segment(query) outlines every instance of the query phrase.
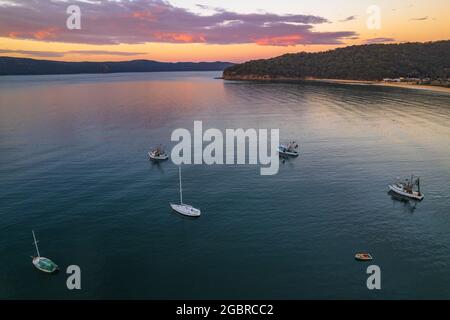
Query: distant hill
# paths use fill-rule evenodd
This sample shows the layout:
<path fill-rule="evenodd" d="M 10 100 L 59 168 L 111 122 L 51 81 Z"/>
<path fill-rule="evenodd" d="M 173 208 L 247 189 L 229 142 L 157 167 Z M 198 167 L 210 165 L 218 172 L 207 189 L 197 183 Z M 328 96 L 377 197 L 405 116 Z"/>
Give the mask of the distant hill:
<path fill-rule="evenodd" d="M 138 60 L 122 62 L 65 62 L 45 60 L 39 60 L 23 58 L 4 57 L 0 57 L 0 75 L 37 75 L 60 74 L 102 73 L 140 72 L 184 71 L 221 71 L 234 64 L 226 62 L 201 62 L 197 63 L 189 62 L 183 62 L 171 63 L 146 60 Z"/>
<path fill-rule="evenodd" d="M 410 77 L 418 78 L 447 79 L 450 73 L 450 40 L 422 43 L 386 44 L 378 44 L 351 46 L 324 52 L 287 54 L 270 59 L 251 61 L 229 67 L 223 73 L 224 79 L 249 80 L 303 79 L 312 78 L 358 80 L 381 80 L 385 78 Z"/>

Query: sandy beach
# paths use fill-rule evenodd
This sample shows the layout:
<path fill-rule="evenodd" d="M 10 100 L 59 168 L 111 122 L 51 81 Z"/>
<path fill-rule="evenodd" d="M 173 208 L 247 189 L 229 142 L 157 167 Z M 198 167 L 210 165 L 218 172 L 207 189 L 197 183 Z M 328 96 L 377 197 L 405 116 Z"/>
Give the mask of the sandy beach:
<path fill-rule="evenodd" d="M 224 76 L 220 78 L 226 80 L 251 81 L 305 81 L 318 82 L 335 83 L 353 85 L 371 85 L 376 86 L 395 87 L 408 89 L 425 90 L 444 93 L 450 93 L 450 88 L 438 86 L 428 85 L 420 85 L 409 83 L 389 83 L 380 81 L 360 80 L 329 79 L 323 78 L 309 78 L 311 77 L 303 78 L 277 77 L 264 76 L 247 75 L 243 76 Z"/>
<path fill-rule="evenodd" d="M 409 89 L 426 90 L 433 91 L 437 92 L 450 93 L 450 88 L 428 85 L 420 85 L 408 83 L 388 83 L 380 81 L 372 81 L 352 80 L 330 79 L 323 79 L 309 78 L 304 81 L 315 81 L 320 82 L 337 83 L 355 85 L 371 85 L 391 87 L 396 87 Z"/>

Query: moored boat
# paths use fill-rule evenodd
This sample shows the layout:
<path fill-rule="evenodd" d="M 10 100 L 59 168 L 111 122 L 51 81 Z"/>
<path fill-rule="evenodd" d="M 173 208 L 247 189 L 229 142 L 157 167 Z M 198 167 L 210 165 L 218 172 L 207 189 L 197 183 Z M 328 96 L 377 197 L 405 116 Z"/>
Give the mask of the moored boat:
<path fill-rule="evenodd" d="M 421 201 L 424 197 L 424 195 L 420 190 L 420 179 L 419 177 L 415 178 L 412 174 L 410 179 L 406 179 L 403 183 L 398 181 L 388 186 L 391 191 L 402 196 Z M 417 190 L 413 190 L 415 186 L 417 186 Z"/>
<path fill-rule="evenodd" d="M 369 261 L 373 260 L 373 257 L 368 253 L 356 253 L 355 255 L 355 259 L 359 261 Z"/>
<path fill-rule="evenodd" d="M 298 146 L 298 145 L 295 141 L 291 141 L 286 145 L 281 144 L 277 149 L 278 152 L 280 156 L 286 156 L 297 157 L 299 154 L 298 150 L 297 152 Z"/>
<path fill-rule="evenodd" d="M 59 268 L 58 265 L 48 258 L 40 256 L 40 253 L 37 245 L 38 241 L 37 241 L 35 236 L 34 231 L 32 231 L 35 247 L 36 247 L 37 255 L 36 257 L 32 257 L 32 262 L 35 267 L 39 270 L 46 273 L 52 273 L 56 272 Z"/>
<path fill-rule="evenodd" d="M 181 174 L 181 164 L 179 167 L 179 184 L 180 200 L 180 204 L 176 204 L 170 203 L 170 207 L 176 212 L 182 215 L 192 217 L 198 217 L 202 214 L 201 213 L 200 209 L 194 208 L 193 206 L 186 204 L 183 203 L 182 189 Z"/>
<path fill-rule="evenodd" d="M 51 260 L 47 258 L 43 257 L 33 257 L 33 258 L 32 262 L 35 267 L 41 271 L 48 273 L 53 273 L 57 271 L 59 269 L 57 265 Z"/>
<path fill-rule="evenodd" d="M 167 160 L 169 157 L 167 153 L 166 153 L 161 145 L 160 145 L 156 147 L 149 152 L 148 153 L 149 158 L 152 160 L 158 161 L 159 160 Z"/>
<path fill-rule="evenodd" d="M 197 217 L 201 215 L 201 211 L 199 209 L 195 208 L 190 205 L 182 204 L 170 204 L 170 207 L 175 211 L 180 214 L 187 216 L 193 217 Z"/>

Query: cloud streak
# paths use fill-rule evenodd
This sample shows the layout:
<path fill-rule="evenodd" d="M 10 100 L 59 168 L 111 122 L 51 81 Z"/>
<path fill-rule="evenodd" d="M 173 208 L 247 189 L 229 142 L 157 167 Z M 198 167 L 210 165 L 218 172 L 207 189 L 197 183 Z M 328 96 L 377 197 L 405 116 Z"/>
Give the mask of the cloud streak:
<path fill-rule="evenodd" d="M 350 16 L 349 16 L 341 20 L 338 21 L 340 22 L 346 22 L 354 20 L 358 17 L 354 15 Z"/>
<path fill-rule="evenodd" d="M 364 40 L 363 44 L 378 44 L 390 42 L 394 42 L 397 41 L 393 38 L 381 37 L 377 37 L 379 38 L 373 38 Z"/>
<path fill-rule="evenodd" d="M 412 18 L 409 20 L 414 21 L 423 21 L 428 20 L 428 16 L 426 16 L 424 17 Z"/>
<path fill-rule="evenodd" d="M 122 56 L 133 56 L 145 54 L 140 52 L 124 52 L 118 51 L 96 50 L 75 50 L 60 52 L 43 51 L 25 50 L 0 49 L 0 54 L 18 54 L 29 55 L 37 57 L 63 57 L 69 54 L 90 55 L 99 55 Z"/>
<path fill-rule="evenodd" d="M 43 51 L 23 50 L 0 49 L 0 54 L 16 54 L 31 55 L 37 57 L 63 57 L 65 53 L 57 52 Z"/>
<path fill-rule="evenodd" d="M 9 0 L 10 5 L 0 6 L 0 37 L 62 42 L 94 44 L 112 44 L 125 43 L 132 44 L 150 42 L 184 43 L 231 44 L 253 43 L 264 45 L 285 46 L 301 44 L 324 44 L 331 45 L 342 44 L 345 39 L 355 37 L 357 33 L 350 31 L 322 32 L 315 31 L 314 26 L 329 22 L 326 18 L 312 15 L 259 13 L 245 14 L 231 12 L 223 9 L 215 10 L 211 15 L 200 15 L 172 5 L 164 0 L 78 1 L 82 16 L 82 30 L 67 30 L 66 25 L 68 2 L 60 0 Z"/>

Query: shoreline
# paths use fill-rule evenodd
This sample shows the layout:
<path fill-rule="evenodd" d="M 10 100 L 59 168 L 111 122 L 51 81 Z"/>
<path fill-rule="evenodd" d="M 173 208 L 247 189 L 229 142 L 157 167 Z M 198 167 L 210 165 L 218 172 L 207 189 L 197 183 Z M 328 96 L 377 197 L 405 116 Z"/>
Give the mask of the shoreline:
<path fill-rule="evenodd" d="M 331 83 L 335 83 L 353 85 L 368 85 L 379 86 L 400 88 L 421 90 L 425 90 L 444 93 L 450 93 L 450 88 L 446 87 L 437 86 L 429 85 L 423 85 L 408 83 L 395 83 L 379 81 L 352 80 L 336 79 L 318 79 L 312 78 L 310 79 L 304 79 L 304 81 L 320 82 Z"/>
<path fill-rule="evenodd" d="M 268 77 L 250 76 L 246 76 L 228 77 L 226 76 L 221 78 L 225 80 L 250 81 L 298 81 L 311 82 L 332 83 L 352 85 L 366 85 L 379 86 L 401 88 L 407 89 L 426 90 L 435 92 L 446 93 L 450 93 L 450 88 L 446 87 L 437 86 L 429 85 L 421 85 L 409 83 L 387 83 L 382 81 L 366 80 L 355 80 L 337 79 L 315 78 L 296 78 L 282 77 L 274 78 Z"/>

